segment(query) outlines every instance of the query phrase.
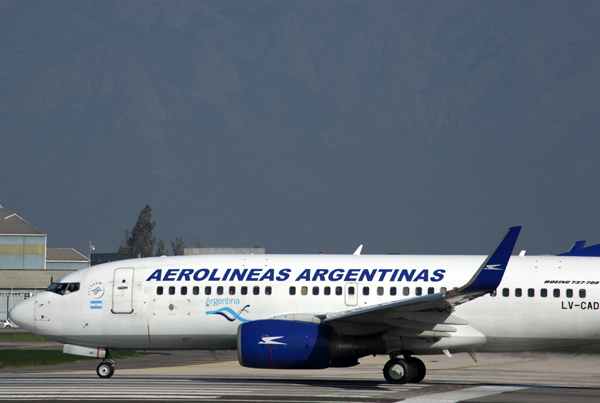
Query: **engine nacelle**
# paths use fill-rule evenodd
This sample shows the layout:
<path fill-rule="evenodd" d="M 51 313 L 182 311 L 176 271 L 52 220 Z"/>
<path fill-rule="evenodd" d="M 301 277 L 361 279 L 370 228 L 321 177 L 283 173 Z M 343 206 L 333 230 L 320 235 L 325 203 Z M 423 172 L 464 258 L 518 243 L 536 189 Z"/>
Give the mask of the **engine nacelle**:
<path fill-rule="evenodd" d="M 238 359 L 242 366 L 254 368 L 303 369 L 322 369 L 330 366 L 330 336 L 331 328 L 319 324 L 284 320 L 275 320 L 271 319 L 247 322 L 239 326 L 237 343 Z"/>

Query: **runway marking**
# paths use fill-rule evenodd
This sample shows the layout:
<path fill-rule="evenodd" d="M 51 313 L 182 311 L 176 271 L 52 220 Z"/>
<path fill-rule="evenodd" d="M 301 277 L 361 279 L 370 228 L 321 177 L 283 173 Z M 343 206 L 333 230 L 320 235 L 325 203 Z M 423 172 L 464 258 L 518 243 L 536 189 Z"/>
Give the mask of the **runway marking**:
<path fill-rule="evenodd" d="M 141 400 L 148 401 L 167 400 L 200 400 L 205 401 L 250 402 L 254 403 L 280 401 L 303 403 L 313 402 L 366 403 L 374 400 L 394 402 L 403 393 L 427 388 L 427 385 L 401 385 L 324 381 L 276 381 L 270 382 L 262 380 L 232 381 L 207 380 L 196 378 L 124 377 L 104 379 L 88 376 L 80 377 L 66 376 L 42 376 L 12 377 L 0 378 L 0 388 L 9 392 L 0 396 L 0 401 L 13 400 L 60 400 L 64 401 L 75 400 L 108 399 L 116 401 Z"/>
<path fill-rule="evenodd" d="M 399 401 L 395 403 L 453 403 L 476 398 L 525 389 L 528 387 L 488 386 L 480 386 L 477 387 L 453 391 L 420 396 Z"/>

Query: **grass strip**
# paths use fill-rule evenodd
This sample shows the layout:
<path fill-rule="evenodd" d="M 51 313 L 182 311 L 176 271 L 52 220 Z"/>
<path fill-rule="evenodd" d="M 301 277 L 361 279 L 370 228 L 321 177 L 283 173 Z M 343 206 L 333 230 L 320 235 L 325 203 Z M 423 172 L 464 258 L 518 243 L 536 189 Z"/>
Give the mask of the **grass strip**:
<path fill-rule="evenodd" d="M 579 354 L 577 355 L 586 354 L 595 355 L 600 354 L 600 344 L 594 344 L 596 345 L 591 345 L 578 347 L 566 348 L 559 349 L 547 350 L 546 351 L 554 353 L 567 354 Z"/>
<path fill-rule="evenodd" d="M 4 331 L 0 333 L 0 342 L 11 342 L 16 341 L 20 342 L 25 341 L 42 341 L 46 342 L 50 340 L 38 335 L 32 333 L 26 332 L 16 332 Z"/>
<path fill-rule="evenodd" d="M 86 361 L 99 359 L 69 354 L 66 354 L 59 350 L 36 350 L 8 349 L 6 350 L 0 350 L 0 369 L 10 367 L 23 367 L 49 365 Z M 111 357 L 115 359 L 121 359 L 147 356 L 150 354 L 137 352 L 133 350 L 111 350 Z"/>

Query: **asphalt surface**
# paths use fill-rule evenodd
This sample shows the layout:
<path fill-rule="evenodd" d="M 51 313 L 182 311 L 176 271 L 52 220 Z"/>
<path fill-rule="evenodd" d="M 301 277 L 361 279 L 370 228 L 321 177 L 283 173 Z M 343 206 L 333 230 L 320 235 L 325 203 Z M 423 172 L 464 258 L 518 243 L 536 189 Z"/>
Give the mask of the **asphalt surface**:
<path fill-rule="evenodd" d="M 19 401 L 51 401 L 74 400 L 126 402 L 137 401 L 158 401 L 279 402 L 393 402 L 422 403 L 479 402 L 483 403 L 600 402 L 600 356 L 590 355 L 579 356 L 550 353 L 503 354 L 479 354 L 477 364 L 466 354 L 456 354 L 452 359 L 444 356 L 421 357 L 427 366 L 427 376 L 421 384 L 391 385 L 384 382 L 381 371 L 387 357 L 364 357 L 359 366 L 348 368 L 333 368 L 322 370 L 263 370 L 243 368 L 237 362 L 235 351 L 218 352 L 219 362 L 207 351 L 160 351 L 146 357 L 118 360 L 114 377 L 100 380 L 95 373 L 96 362 L 90 361 L 39 367 L 0 369 L 0 400 Z M 50 342 L 0 343 L 0 348 L 45 349 L 59 349 L 63 346 Z"/>

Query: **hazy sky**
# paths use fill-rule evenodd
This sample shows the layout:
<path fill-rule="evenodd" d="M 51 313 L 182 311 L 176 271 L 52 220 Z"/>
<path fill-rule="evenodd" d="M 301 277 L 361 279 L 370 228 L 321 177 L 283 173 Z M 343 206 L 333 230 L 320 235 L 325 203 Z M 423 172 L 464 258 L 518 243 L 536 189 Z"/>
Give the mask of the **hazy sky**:
<path fill-rule="evenodd" d="M 577 239 L 599 244 L 600 94 L 600 3 L 591 1 L 491 2 L 369 2 L 91 1 L 0 1 L 0 203 L 48 234 L 48 247 L 73 247 L 86 255 L 90 239 L 98 252 L 114 252 L 146 203 L 152 207 L 156 235 L 168 241 L 179 235 L 192 247 L 196 237 L 206 247 L 265 247 L 268 253 L 351 253 L 362 243 L 364 253 L 489 253 L 510 225 L 524 226 L 517 248 L 538 254 L 565 253 Z"/>

